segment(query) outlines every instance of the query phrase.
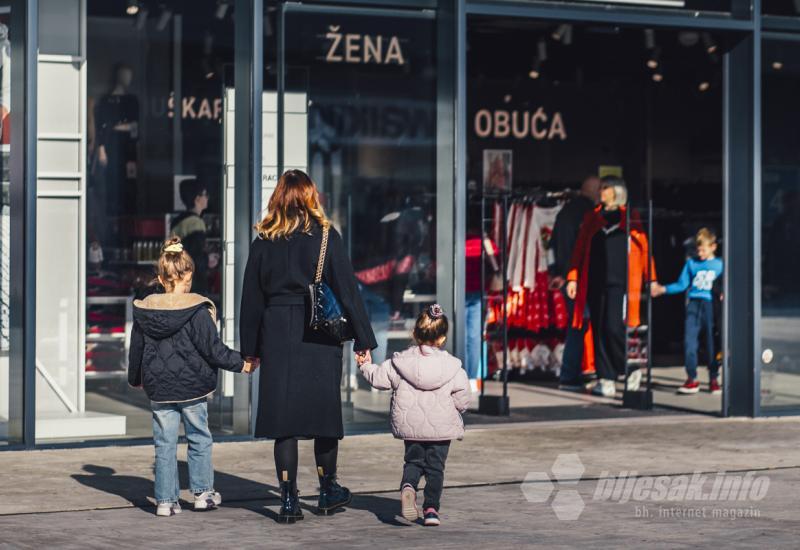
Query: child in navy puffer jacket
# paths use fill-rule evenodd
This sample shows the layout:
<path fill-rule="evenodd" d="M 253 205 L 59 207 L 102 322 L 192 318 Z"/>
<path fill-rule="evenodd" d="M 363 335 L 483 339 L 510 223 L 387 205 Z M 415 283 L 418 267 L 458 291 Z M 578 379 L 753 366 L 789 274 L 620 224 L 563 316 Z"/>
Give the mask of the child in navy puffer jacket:
<path fill-rule="evenodd" d="M 165 243 L 158 264 L 158 280 L 167 292 L 134 301 L 128 376 L 130 385 L 144 388 L 151 401 L 155 450 L 155 493 L 158 516 L 172 516 L 181 511 L 178 501 L 180 492 L 176 454 L 180 423 L 182 419 L 188 443 L 188 460 L 190 487 L 194 495 L 194 509 L 199 510 L 213 509 L 221 503 L 221 495 L 213 488 L 213 466 L 211 460 L 212 438 L 207 421 L 207 398 L 216 389 L 218 369 L 249 373 L 257 367 L 257 362 L 243 359 L 241 355 L 223 344 L 217 331 L 215 305 L 206 297 L 190 293 L 194 268 L 193 260 L 184 250 L 179 238 L 175 237 Z"/>

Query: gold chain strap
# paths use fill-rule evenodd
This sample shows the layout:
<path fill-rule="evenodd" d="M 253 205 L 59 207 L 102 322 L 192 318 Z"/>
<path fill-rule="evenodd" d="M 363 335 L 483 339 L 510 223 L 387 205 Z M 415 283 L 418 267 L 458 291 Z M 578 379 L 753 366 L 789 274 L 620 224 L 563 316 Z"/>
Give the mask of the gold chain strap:
<path fill-rule="evenodd" d="M 328 244 L 329 230 L 329 226 L 323 227 L 322 240 L 319 258 L 315 278 L 315 284 L 321 283 L 323 272 L 325 259 L 327 251 Z"/>

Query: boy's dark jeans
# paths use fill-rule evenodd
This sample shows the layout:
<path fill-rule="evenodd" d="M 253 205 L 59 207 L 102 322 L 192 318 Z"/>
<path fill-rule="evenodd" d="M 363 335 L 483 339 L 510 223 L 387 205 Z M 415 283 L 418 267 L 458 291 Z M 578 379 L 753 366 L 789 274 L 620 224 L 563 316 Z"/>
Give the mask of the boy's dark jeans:
<path fill-rule="evenodd" d="M 432 508 L 438 511 L 440 506 L 440 500 L 443 488 L 445 463 L 449 452 L 450 441 L 425 442 L 405 441 L 405 462 L 401 486 L 410 485 L 416 490 L 421 477 L 424 475 L 426 480 L 423 509 Z"/>
<path fill-rule="evenodd" d="M 707 348 L 709 375 L 711 380 L 717 379 L 719 368 L 716 359 L 713 330 L 714 320 L 713 303 L 707 300 L 697 299 L 689 299 L 686 308 L 685 331 L 685 359 L 687 375 L 692 379 L 697 379 L 698 351 L 701 332 L 705 332 L 705 340 Z"/>

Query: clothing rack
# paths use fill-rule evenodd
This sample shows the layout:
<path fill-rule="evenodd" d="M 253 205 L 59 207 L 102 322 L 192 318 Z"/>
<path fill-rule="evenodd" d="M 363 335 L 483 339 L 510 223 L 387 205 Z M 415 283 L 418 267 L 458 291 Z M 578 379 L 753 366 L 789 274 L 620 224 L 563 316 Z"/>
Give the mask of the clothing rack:
<path fill-rule="evenodd" d="M 500 370 L 500 379 L 502 383 L 502 395 L 487 395 L 485 382 L 488 377 L 488 362 L 485 366 L 486 370 L 481 372 L 482 380 L 479 401 L 479 413 L 489 415 L 510 416 L 510 401 L 508 393 L 508 376 L 509 372 L 508 349 L 508 298 L 509 294 L 508 267 L 508 217 L 510 204 L 519 201 L 534 203 L 544 200 L 564 201 L 575 195 L 575 191 L 570 189 L 554 191 L 538 187 L 528 189 L 497 193 L 484 193 L 473 199 L 480 202 L 481 216 L 481 237 L 485 240 L 487 233 L 487 225 L 496 222 L 491 216 L 487 217 L 487 202 L 492 203 L 499 200 L 502 204 L 500 225 L 502 229 L 499 243 L 500 269 L 502 280 L 502 321 L 500 325 L 500 332 L 503 344 L 502 353 L 503 360 Z M 487 316 L 486 273 L 486 247 L 481 243 L 481 311 L 482 327 L 481 350 L 481 363 L 483 366 L 483 358 L 488 357 L 485 321 Z"/>

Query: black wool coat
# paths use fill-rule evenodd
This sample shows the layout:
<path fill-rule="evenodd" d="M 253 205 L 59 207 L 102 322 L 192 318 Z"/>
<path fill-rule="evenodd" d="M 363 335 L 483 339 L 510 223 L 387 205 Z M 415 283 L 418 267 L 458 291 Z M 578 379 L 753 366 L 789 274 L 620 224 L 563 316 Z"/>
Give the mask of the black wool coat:
<path fill-rule="evenodd" d="M 133 310 L 134 322 L 131 337 L 128 373 L 129 384 L 133 386 L 142 385 L 149 398 L 157 402 L 184 402 L 207 396 L 217 388 L 218 368 L 240 373 L 245 363 L 241 354 L 230 349 L 221 342 L 214 319 L 216 315 L 214 305 L 209 299 L 199 295 L 190 294 L 152 294 L 144 299 L 134 301 Z"/>
<path fill-rule="evenodd" d="M 313 281 L 320 250 L 322 231 L 316 224 L 309 235 L 299 231 L 287 238 L 280 238 L 273 241 L 258 238 L 252 242 L 245 272 L 240 315 L 241 354 L 261 358 L 258 408 L 255 430 L 256 437 L 343 437 L 341 408 L 342 346 L 310 328 L 309 286 Z M 359 351 L 378 347 L 340 234 L 331 227 L 323 278 L 337 296 L 355 335 L 354 349 Z"/>

